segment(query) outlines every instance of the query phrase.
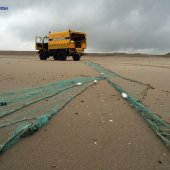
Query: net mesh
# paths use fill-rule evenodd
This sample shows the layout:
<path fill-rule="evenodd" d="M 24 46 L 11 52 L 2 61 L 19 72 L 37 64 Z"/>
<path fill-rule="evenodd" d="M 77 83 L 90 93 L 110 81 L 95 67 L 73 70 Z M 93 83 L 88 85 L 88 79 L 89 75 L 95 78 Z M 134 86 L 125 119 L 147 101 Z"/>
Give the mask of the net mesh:
<path fill-rule="evenodd" d="M 44 125 L 47 124 L 50 119 L 56 114 L 69 102 L 78 95 L 88 88 L 94 84 L 94 80 L 99 80 L 103 79 L 100 77 L 80 77 L 74 79 L 61 81 L 41 86 L 28 89 L 24 89 L 15 91 L 8 93 L 0 94 L 0 98 L 2 103 L 6 103 L 5 105 L 3 104 L 0 107 L 0 151 L 1 153 L 7 149 L 13 144 L 21 137 L 30 135 L 39 129 Z"/>
<path fill-rule="evenodd" d="M 100 73 L 104 73 L 102 75 L 120 94 L 125 93 L 127 94 L 127 100 L 130 104 L 136 111 L 140 113 L 140 114 L 153 130 L 158 136 L 164 142 L 169 149 L 170 147 L 170 124 L 166 122 L 159 117 L 147 107 L 143 104 L 137 99 L 136 99 L 129 94 L 128 93 L 126 90 L 114 82 L 113 81 L 113 77 L 118 77 L 123 79 L 126 80 L 135 81 L 128 78 L 122 76 L 105 68 L 98 64 L 91 62 L 87 62 L 84 64 L 86 64 Z M 137 82 L 139 84 L 141 84 L 140 82 L 134 81 Z M 146 84 L 142 84 L 144 85 L 149 86 Z"/>
<path fill-rule="evenodd" d="M 160 118 L 147 107 L 140 102 L 123 88 L 121 86 L 114 82 L 114 78 L 118 78 L 129 81 L 134 82 L 141 85 L 141 83 L 122 76 L 116 73 L 105 68 L 98 64 L 90 62 L 86 62 L 85 64 L 94 69 L 100 73 L 100 77 L 80 77 L 69 80 L 65 80 L 27 89 L 22 89 L 6 93 L 0 94 L 0 153 L 2 153 L 10 147 L 15 143 L 21 138 L 32 134 L 46 124 L 55 115 L 67 104 L 73 99 L 95 83 L 94 79 L 95 80 L 99 81 L 104 79 L 108 81 L 120 94 L 125 93 L 127 94 L 127 100 L 130 104 L 144 119 L 154 131 L 166 145 L 170 148 L 170 124 L 166 122 Z M 147 84 L 142 84 L 142 86 L 147 86 Z"/>

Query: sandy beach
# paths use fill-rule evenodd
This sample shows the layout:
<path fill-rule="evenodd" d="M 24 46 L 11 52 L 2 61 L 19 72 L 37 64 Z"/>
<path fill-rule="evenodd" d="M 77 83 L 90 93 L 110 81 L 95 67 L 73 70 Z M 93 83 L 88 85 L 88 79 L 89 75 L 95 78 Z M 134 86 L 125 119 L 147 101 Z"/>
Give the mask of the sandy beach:
<path fill-rule="evenodd" d="M 20 140 L 4 153 L 0 155 L 0 169 L 7 170 L 13 169 L 16 170 L 30 169 L 35 170 L 39 169 L 86 170 L 105 170 L 116 169 L 125 170 L 123 169 L 154 170 L 161 169 L 166 170 L 170 170 L 170 154 L 169 150 L 165 145 L 153 132 L 153 131 L 138 113 L 120 95 L 106 80 L 102 80 L 89 88 L 69 103 L 41 129 L 31 136 Z M 66 61 L 55 61 L 51 58 L 46 61 L 40 61 L 37 54 L 26 54 L 14 55 L 9 53 L 9 55 L 0 54 L 0 94 L 18 89 L 30 88 L 49 83 L 83 76 L 98 76 L 100 75 L 96 70 L 91 68 L 85 63 L 90 61 L 98 64 L 122 76 L 128 78 L 123 80 L 117 77 L 113 78 L 113 81 L 125 89 L 130 94 L 144 104 L 165 121 L 170 123 L 170 58 L 163 56 L 133 55 L 126 55 L 102 56 L 88 55 L 82 56 L 81 61 L 75 62 L 70 58 Z"/>

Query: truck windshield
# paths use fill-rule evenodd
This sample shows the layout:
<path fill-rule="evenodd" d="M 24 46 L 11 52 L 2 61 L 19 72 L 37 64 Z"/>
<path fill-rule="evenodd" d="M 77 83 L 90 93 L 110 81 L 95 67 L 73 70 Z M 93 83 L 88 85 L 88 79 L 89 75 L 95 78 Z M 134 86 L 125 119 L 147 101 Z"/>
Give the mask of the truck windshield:
<path fill-rule="evenodd" d="M 36 37 L 36 43 L 42 43 L 43 38 L 41 37 Z"/>
<path fill-rule="evenodd" d="M 36 37 L 36 43 L 40 44 L 44 43 L 48 43 L 48 37 Z"/>
<path fill-rule="evenodd" d="M 48 43 L 48 37 L 44 37 L 43 39 L 43 43 Z"/>

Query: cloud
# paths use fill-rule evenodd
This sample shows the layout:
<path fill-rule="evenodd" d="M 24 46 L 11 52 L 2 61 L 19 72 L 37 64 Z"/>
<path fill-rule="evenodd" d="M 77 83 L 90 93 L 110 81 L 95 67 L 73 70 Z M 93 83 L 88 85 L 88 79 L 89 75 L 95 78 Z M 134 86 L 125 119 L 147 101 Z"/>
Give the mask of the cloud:
<path fill-rule="evenodd" d="M 36 0 L 38 1 L 30 0 L 22 0 L 8 1 L 0 0 L 0 6 L 8 6 L 9 10 L 7 11 L 0 11 L 0 20 L 1 24 L 0 31 L 1 39 L 0 50 L 34 50 L 34 38 L 37 34 L 41 36 L 45 35 L 50 31 L 61 31 L 70 29 L 88 32 L 87 33 L 88 51 L 93 52 L 116 52 L 118 51 L 129 52 L 164 53 L 169 52 L 170 36 L 170 13 L 169 9 L 170 1 L 166 0 L 162 1 L 158 0 L 142 0 L 144 1 L 136 0 L 104 0 L 92 1 L 88 0 L 84 1 L 80 0 L 64 1 L 60 0 Z"/>

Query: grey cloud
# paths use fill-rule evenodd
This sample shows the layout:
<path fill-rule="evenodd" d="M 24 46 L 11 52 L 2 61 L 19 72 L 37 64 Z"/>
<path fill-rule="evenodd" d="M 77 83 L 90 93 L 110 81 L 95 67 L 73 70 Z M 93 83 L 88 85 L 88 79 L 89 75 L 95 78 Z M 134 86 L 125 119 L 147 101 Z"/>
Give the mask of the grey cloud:
<path fill-rule="evenodd" d="M 22 50 L 33 50 L 34 46 L 30 46 L 30 44 L 34 44 L 34 37 L 37 35 L 44 35 L 48 33 L 48 31 L 60 31 L 70 29 L 83 31 L 87 32 L 88 48 L 89 46 L 90 51 L 98 52 L 129 51 L 139 52 L 141 51 L 159 53 L 169 52 L 170 36 L 170 13 L 169 9 L 170 1 L 166 0 L 162 1 L 158 0 L 104 0 L 92 1 L 88 0 L 84 1 L 78 0 L 47 0 L 35 0 L 24 0 L 6 1 L 0 0 L 0 6 L 4 5 L 9 6 L 9 11 L 0 11 L 0 21 L 3 25 L 0 29 L 0 34 L 8 34 L 15 37 L 13 41 L 14 43 L 16 38 L 16 47 L 14 46 L 16 50 L 20 43 L 24 43 L 25 45 Z M 0 45 L 0 49 L 7 49 L 4 42 L 4 44 Z M 3 41 L 7 41 L 4 37 Z"/>

